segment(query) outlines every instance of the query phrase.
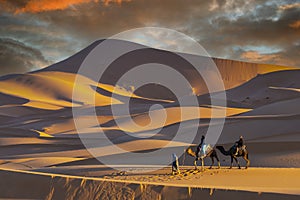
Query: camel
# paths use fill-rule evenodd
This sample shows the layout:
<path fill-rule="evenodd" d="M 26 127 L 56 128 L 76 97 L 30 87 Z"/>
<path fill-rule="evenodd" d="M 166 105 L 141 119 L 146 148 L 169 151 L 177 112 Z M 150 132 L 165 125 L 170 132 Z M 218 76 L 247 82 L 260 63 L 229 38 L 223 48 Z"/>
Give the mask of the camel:
<path fill-rule="evenodd" d="M 242 158 L 246 161 L 246 165 L 245 169 L 247 169 L 248 168 L 250 164 L 250 160 L 248 158 L 248 152 L 246 148 L 241 148 L 238 152 L 236 156 L 236 145 L 234 145 L 227 151 L 225 150 L 223 146 L 218 146 L 216 147 L 223 155 L 227 156 L 231 156 L 231 163 L 230 170 L 232 167 L 233 163 L 233 159 L 235 160 L 238 165 L 238 168 L 241 169 L 240 163 L 239 162 L 237 158 L 238 157 L 244 157 Z"/>
<path fill-rule="evenodd" d="M 214 164 L 214 159 L 215 157 L 218 162 L 218 168 L 220 168 L 220 163 L 216 150 L 209 145 L 203 145 L 203 147 L 202 147 L 205 153 L 204 154 L 200 156 L 190 148 L 187 149 L 186 152 L 187 153 L 191 156 L 195 158 L 194 163 L 195 169 L 197 169 L 197 162 L 200 158 L 202 165 L 202 170 L 204 167 L 204 158 L 209 157 L 211 158 L 212 162 L 209 168 L 210 169 L 212 169 L 212 167 Z"/>

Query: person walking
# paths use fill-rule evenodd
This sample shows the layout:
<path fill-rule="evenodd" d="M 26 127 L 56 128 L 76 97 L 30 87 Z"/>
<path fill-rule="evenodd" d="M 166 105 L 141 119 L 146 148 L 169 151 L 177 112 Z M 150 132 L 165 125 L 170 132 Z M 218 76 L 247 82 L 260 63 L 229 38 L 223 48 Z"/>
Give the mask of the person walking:
<path fill-rule="evenodd" d="M 179 165 L 179 163 L 177 155 L 174 153 L 172 155 L 172 172 L 173 176 L 175 174 L 180 174 Z"/>

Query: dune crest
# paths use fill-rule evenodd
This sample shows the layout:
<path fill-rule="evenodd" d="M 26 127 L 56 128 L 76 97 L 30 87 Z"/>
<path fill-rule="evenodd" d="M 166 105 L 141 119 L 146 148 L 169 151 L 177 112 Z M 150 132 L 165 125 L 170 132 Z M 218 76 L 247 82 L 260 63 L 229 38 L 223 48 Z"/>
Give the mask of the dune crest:
<path fill-rule="evenodd" d="M 286 181 L 282 189 L 271 181 L 261 182 L 254 178 L 266 172 L 273 176 L 277 173 L 285 173 L 279 176 L 291 181 L 291 177 L 299 179 L 299 170 L 294 169 L 288 172 L 289 168 L 300 168 L 300 135 L 300 108 L 300 70 L 293 67 L 275 66 L 213 58 L 219 70 L 225 85 L 227 100 L 226 107 L 220 103 L 220 94 L 218 90 L 209 95 L 203 79 L 190 67 L 166 58 L 174 56 L 171 52 L 147 48 L 135 55 L 130 53 L 115 63 L 105 72 L 105 76 L 98 81 L 90 77 L 77 74 L 80 65 L 89 52 L 102 41 L 97 41 L 68 59 L 37 71 L 29 73 L 0 77 L 0 175 L 6 178 L 8 174 L 16 177 L 19 173 L 26 178 L 28 172 L 36 180 L 49 182 L 49 176 L 55 176 L 55 173 L 62 174 L 59 181 L 65 181 L 67 186 L 87 187 L 86 180 L 75 181 L 74 185 L 68 181 L 71 176 L 112 176 L 107 180 L 99 180 L 112 188 L 120 188 L 141 193 L 137 190 L 131 190 L 124 186 L 126 176 L 116 175 L 117 171 L 105 166 L 98 158 L 115 160 L 119 168 L 125 166 L 136 173 L 140 168 L 149 168 L 161 165 L 162 161 L 169 162 L 170 155 L 159 155 L 157 159 L 148 161 L 147 165 L 137 167 L 137 156 L 143 157 L 149 152 L 154 152 L 158 149 L 166 149 L 172 152 L 184 152 L 187 147 L 195 148 L 200 141 L 201 136 L 207 132 L 210 124 L 214 127 L 222 126 L 222 120 L 225 119 L 224 127 L 217 143 L 225 146 L 226 149 L 230 148 L 240 135 L 244 136 L 251 161 L 250 171 L 228 171 L 223 168 L 218 171 L 204 171 L 204 177 L 197 171 L 189 171 L 188 166 L 185 172 L 187 177 L 194 175 L 199 178 L 192 179 L 195 188 L 204 183 L 210 190 L 214 188 L 246 191 L 292 194 L 299 194 L 296 187 L 290 187 L 292 182 Z M 116 81 L 124 73 L 133 67 L 149 59 L 147 55 L 172 66 L 188 78 L 192 86 L 191 90 L 181 90 L 178 99 L 169 91 L 155 84 L 135 90 L 137 82 L 129 80 L 127 85 L 115 85 Z M 192 196 L 196 189 L 191 189 L 189 180 L 179 176 L 171 178 L 166 171 L 170 168 L 165 168 L 159 178 L 139 174 L 126 181 L 145 181 L 155 192 L 154 186 L 165 184 L 169 181 L 170 185 L 162 188 L 157 196 L 174 191 L 174 187 L 183 187 L 187 190 L 186 197 Z M 197 130 L 196 136 L 188 142 L 178 141 L 174 139 L 180 125 L 184 125 L 180 136 L 185 137 L 193 130 Z M 209 58 L 192 55 L 186 55 L 194 58 L 203 69 L 209 70 Z M 194 158 L 183 155 L 179 156 L 180 166 L 193 164 Z M 239 176 L 245 176 L 249 183 L 227 185 L 226 181 L 239 180 Z M 47 194 L 49 198 L 58 196 L 56 185 L 52 185 Z M 198 105 L 188 105 L 192 92 L 197 95 Z M 25 191 L 19 191 L 29 198 L 41 198 L 45 193 L 31 196 Z M 229 159 L 220 155 L 222 167 L 229 165 Z M 99 153 L 97 158 L 85 148 L 87 143 L 91 150 Z M 73 93 L 75 79 L 80 80 L 76 86 L 77 96 Z M 125 112 L 128 105 L 123 103 L 130 98 L 129 113 Z M 273 169 L 269 171 L 265 167 L 279 167 L 288 169 Z M 186 106 L 178 104 L 182 99 L 187 100 Z M 261 190 L 255 183 L 265 183 Z M 146 186 L 131 186 L 135 188 L 139 187 L 146 191 Z M 81 123 L 85 126 L 76 127 L 76 121 Z M 212 98 L 216 101 L 218 105 L 211 105 Z M 117 114 L 113 115 L 112 109 L 117 109 Z M 216 177 L 222 178 L 221 182 L 217 182 Z M 75 118 L 72 111 L 79 113 Z M 15 169 L 16 171 L 5 171 L 5 169 Z M 84 146 L 81 136 L 86 139 Z M 27 171 L 37 171 L 42 174 L 35 173 Z M 215 176 L 210 179 L 210 172 Z M 89 194 L 92 198 L 96 193 Z M 2 187 L 0 180 L 0 192 Z"/>

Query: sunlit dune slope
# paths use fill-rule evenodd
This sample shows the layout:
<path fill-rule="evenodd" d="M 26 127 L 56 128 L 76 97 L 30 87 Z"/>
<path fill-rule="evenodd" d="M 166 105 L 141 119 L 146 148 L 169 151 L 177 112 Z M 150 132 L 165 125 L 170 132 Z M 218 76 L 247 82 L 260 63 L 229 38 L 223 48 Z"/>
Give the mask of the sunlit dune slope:
<path fill-rule="evenodd" d="M 149 113 L 145 113 L 134 116 L 121 119 L 119 123 L 118 122 L 118 127 L 121 127 L 124 131 L 135 132 L 154 130 L 157 129 L 174 124 L 190 120 L 198 119 L 200 118 L 204 119 L 217 118 L 221 118 L 234 115 L 243 113 L 249 111 L 249 109 L 226 108 L 220 107 L 214 107 L 210 108 L 202 107 L 197 108 L 193 107 L 174 107 L 166 109 L 150 111 Z M 131 122 L 132 119 L 135 124 L 134 126 Z"/>
<path fill-rule="evenodd" d="M 4 95 L 11 96 L 6 98 L 6 104 L 22 104 L 26 106 L 34 107 L 44 109 L 53 109 L 53 110 L 72 106 L 72 98 L 73 100 L 73 106 L 91 105 L 102 106 L 123 103 L 117 99 L 110 98 L 110 96 L 113 91 L 116 95 L 123 96 L 131 96 L 136 99 L 137 95 L 132 95 L 125 90 L 105 84 L 97 83 L 87 78 L 75 74 L 60 72 L 38 72 L 40 73 L 17 75 L 7 80 L 0 81 L 0 92 Z M 76 87 L 78 98 L 72 97 L 73 93 L 75 77 L 78 79 Z M 100 88 L 103 94 L 94 91 Z M 15 95 L 15 99 L 11 97 Z"/>

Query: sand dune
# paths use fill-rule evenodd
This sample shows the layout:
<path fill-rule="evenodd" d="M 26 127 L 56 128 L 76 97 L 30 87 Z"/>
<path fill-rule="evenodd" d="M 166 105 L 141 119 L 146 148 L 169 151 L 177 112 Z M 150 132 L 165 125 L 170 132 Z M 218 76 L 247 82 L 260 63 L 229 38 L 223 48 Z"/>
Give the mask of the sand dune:
<path fill-rule="evenodd" d="M 58 109 L 66 107 L 77 106 L 87 104 L 94 104 L 94 102 L 87 101 L 93 98 L 89 96 L 94 94 L 92 86 L 98 87 L 98 84 L 86 78 L 82 78 L 81 82 L 82 84 L 79 88 L 82 92 L 80 100 L 76 99 L 73 99 L 73 105 L 72 102 L 72 93 L 74 84 L 73 83 L 76 76 L 77 75 L 58 72 L 49 73 L 45 72 L 44 73 L 19 75 L 18 77 L 0 82 L 1 92 L 9 95 L 13 95 L 22 98 L 30 100 L 29 102 L 24 104 L 24 106 L 28 106 L 35 107 L 43 109 Z M 115 99 L 96 93 L 95 96 L 95 105 L 109 105 L 112 103 L 122 103 Z"/>
<path fill-rule="evenodd" d="M 216 195 L 224 195 L 230 197 L 237 195 L 265 199 L 280 198 L 293 198 L 300 193 L 295 177 L 299 178 L 300 156 L 299 152 L 300 108 L 300 71 L 292 67 L 266 65 L 213 58 L 220 71 L 225 85 L 227 97 L 227 107 L 211 105 L 210 98 L 219 99 L 219 93 L 207 94 L 207 89 L 202 78 L 195 74 L 195 70 L 181 62 L 175 62 L 170 52 L 148 48 L 136 53 L 139 55 L 129 54 L 115 62 L 100 81 L 76 74 L 84 58 L 100 41 L 98 41 L 70 58 L 41 70 L 25 74 L 11 75 L 0 78 L 0 168 L 6 168 L 0 171 L 0 198 L 69 198 L 82 188 L 89 187 L 86 180 L 93 182 L 91 190 L 85 194 L 92 198 L 107 194 L 99 192 L 99 184 L 113 190 L 122 189 L 128 191 L 128 195 L 143 199 L 147 199 L 143 192 L 147 187 L 150 193 L 156 197 L 166 197 L 163 195 L 182 195 L 182 198 L 197 198 L 197 194 L 205 195 L 209 199 L 209 193 L 217 189 Z M 137 167 L 133 166 L 137 157 L 144 155 L 137 153 L 154 151 L 162 147 L 172 152 L 182 152 L 189 146 L 195 147 L 199 142 L 201 135 L 206 134 L 211 118 L 214 126 L 219 126 L 222 118 L 226 118 L 224 128 L 217 143 L 228 149 L 243 134 L 250 154 L 251 167 L 264 167 L 247 170 L 208 170 L 204 172 L 194 172 L 188 167 L 184 170 L 188 178 L 167 175 L 169 168 L 157 172 L 158 176 L 137 174 L 130 176 L 119 176 L 117 171 L 106 167 L 87 150 L 80 139 L 82 135 L 94 151 L 100 152 L 99 158 L 116 160 L 120 166 L 127 164 L 133 170 L 150 168 L 154 165 L 161 165 L 162 161 L 169 162 L 169 155 L 162 154 L 154 161 L 149 161 L 148 165 Z M 152 85 L 136 91 L 132 94 L 131 89 L 136 87 L 137 82 L 129 81 L 127 86 L 116 86 L 115 81 L 126 71 L 148 59 L 145 54 L 163 63 L 171 65 L 190 80 L 195 93 L 199 94 L 197 106 L 180 105 L 174 95 L 162 88 Z M 29 179 L 36 181 L 42 191 L 31 194 L 21 188 L 14 195 L 3 181 L 18 184 Z M 192 142 L 172 141 L 180 125 L 184 125 L 181 136 L 186 137 L 194 128 L 198 129 L 197 135 Z M 186 55 L 194 58 L 205 69 L 209 69 L 208 58 Z M 180 158 L 180 163 L 191 167 L 194 159 L 183 154 Z M 79 78 L 78 95 L 73 98 L 74 79 Z M 186 98 L 187 102 L 191 96 L 190 91 L 182 90 L 178 98 Z M 65 187 L 73 188 L 68 194 L 56 187 L 62 181 Z M 230 164 L 230 158 L 220 155 L 222 167 Z M 130 98 L 130 115 L 124 111 L 124 102 Z M 74 177 L 68 175 L 105 177 L 105 179 Z M 80 122 L 85 125 L 77 129 L 74 121 Z M 283 167 L 287 169 L 270 169 L 266 167 Z M 113 117 L 112 108 L 117 110 L 118 114 Z M 109 138 L 112 143 L 105 143 L 105 138 Z M 75 118 L 72 109 L 79 113 Z M 280 183 L 268 179 L 269 175 L 275 180 Z M 163 107 L 152 107 L 158 103 Z M 199 192 L 198 187 L 207 189 Z M 60 176 L 51 180 L 50 176 Z M 39 174 L 30 171 L 46 172 Z M 135 152 L 137 156 L 132 156 L 131 152 Z M 246 181 L 239 181 L 241 176 Z M 14 177 L 8 180 L 8 176 Z M 230 190 L 240 190 L 235 192 Z"/>
<path fill-rule="evenodd" d="M 188 176 L 181 180 L 178 180 L 179 177 L 166 176 L 165 173 L 171 169 L 158 171 L 156 176 L 152 175 L 112 176 L 106 176 L 103 178 L 97 178 L 46 173 L 22 171 L 18 170 L 7 170 L 2 168 L 0 172 L 1 177 L 7 178 L 11 181 L 5 182 L 0 179 L 0 192 L 4 198 L 55 199 L 77 199 L 86 198 L 93 199 L 97 198 L 106 199 L 118 198 L 129 199 L 162 199 L 166 198 L 187 199 L 203 199 L 219 198 L 267 199 L 298 199 L 299 191 L 299 186 L 297 181 L 289 182 L 290 179 L 300 175 L 298 169 L 289 170 L 287 169 L 265 169 L 253 168 L 248 171 L 224 170 L 226 173 L 220 173 L 220 170 L 211 170 L 201 173 L 194 171 L 194 175 Z M 31 184 L 21 187 L 22 183 L 30 180 Z M 258 182 L 256 177 L 263 177 L 264 181 Z M 257 183 L 254 187 L 248 184 L 254 181 Z M 186 174 L 192 173 L 192 170 L 186 170 Z M 281 182 L 280 187 L 275 183 Z M 107 190 L 115 192 L 106 193 Z M 239 179 L 242 174 L 244 179 Z M 163 180 L 165 185 L 160 185 Z M 230 181 L 227 177 L 233 177 Z M 277 177 L 271 180 L 270 177 Z"/>
<path fill-rule="evenodd" d="M 265 116 L 269 115 L 270 116 L 290 115 L 298 115 L 300 114 L 300 110 L 299 106 L 298 106 L 300 102 L 300 98 L 294 98 L 294 99 L 279 101 L 280 102 L 271 103 L 267 105 L 257 108 L 250 112 L 244 115 L 254 115 Z"/>
<path fill-rule="evenodd" d="M 300 87 L 300 81 L 298 77 L 300 76 L 300 70 L 292 71 L 288 70 L 286 71 L 282 71 L 274 72 L 258 76 L 257 77 L 242 85 L 233 89 L 227 91 L 227 98 L 231 100 L 244 105 L 252 108 L 258 107 L 275 102 L 299 97 L 300 93 L 296 90 Z M 283 88 L 294 88 L 292 89 L 281 89 Z"/>
<path fill-rule="evenodd" d="M 112 44 L 119 46 L 123 46 L 125 45 L 134 48 L 139 48 L 143 47 L 144 49 L 127 54 L 121 58 L 112 63 L 99 82 L 114 85 L 115 85 L 116 81 L 126 72 L 136 66 L 146 63 L 161 63 L 172 67 L 185 76 L 190 81 L 195 93 L 199 95 L 207 93 L 206 85 L 202 77 L 196 73 L 192 66 L 188 66 L 185 62 L 177 59 L 176 55 L 167 51 L 148 48 L 142 45 L 118 40 L 111 40 Z M 297 68 L 293 67 L 271 65 L 263 64 L 251 63 L 215 58 L 212 59 L 212 63 L 210 58 L 178 53 L 179 55 L 183 55 L 194 61 L 204 71 L 208 72 L 214 61 L 218 68 L 224 83 L 225 89 L 233 88 L 246 82 L 260 74 L 264 74 L 276 71 L 291 70 L 297 70 Z M 52 72 L 55 71 L 73 73 L 77 73 L 82 62 L 91 50 L 104 40 L 99 40 L 89 46 L 76 54 L 67 59 L 33 73 L 39 73 L 42 71 L 48 71 Z M 138 95 L 144 97 L 162 99 L 170 99 L 174 100 L 174 96 L 164 89 L 161 90 L 154 85 L 146 87 L 147 89 L 138 91 Z M 135 88 L 138 83 L 133 80 L 127 80 L 129 86 Z M 181 90 L 180 96 L 189 95 L 191 91 Z M 171 79 L 168 82 L 177 81 Z"/>

